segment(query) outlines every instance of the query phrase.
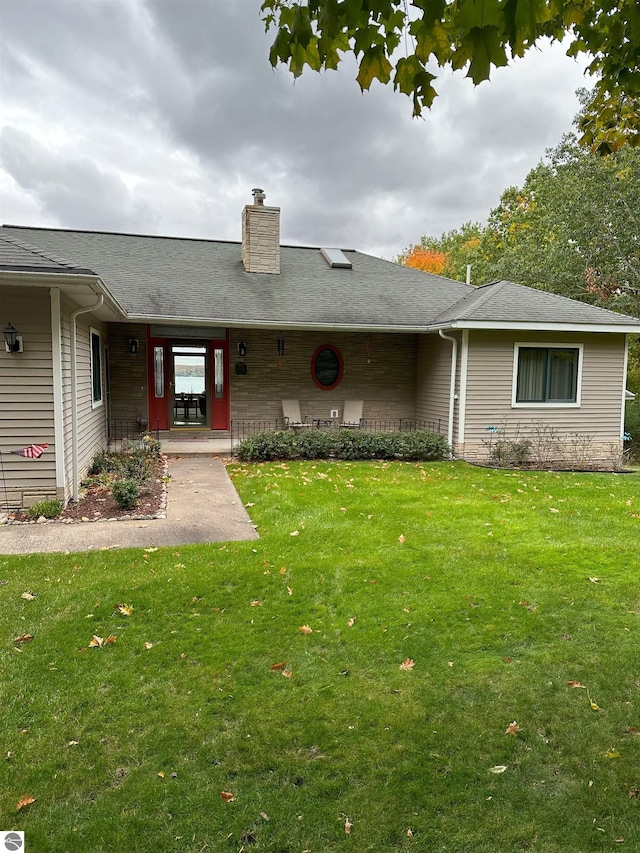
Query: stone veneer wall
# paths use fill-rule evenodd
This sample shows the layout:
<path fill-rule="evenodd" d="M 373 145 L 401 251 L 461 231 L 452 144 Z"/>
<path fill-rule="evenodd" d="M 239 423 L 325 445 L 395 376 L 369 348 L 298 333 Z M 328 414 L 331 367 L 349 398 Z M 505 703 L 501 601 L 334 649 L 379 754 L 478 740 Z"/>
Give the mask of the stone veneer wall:
<path fill-rule="evenodd" d="M 131 324 L 113 323 L 108 325 L 108 342 L 110 385 L 110 419 L 112 424 L 119 421 L 135 422 L 148 419 L 147 364 L 147 351 L 146 326 L 142 324 Z M 130 338 L 137 338 L 139 347 L 137 354 L 129 353 L 128 342 Z"/>
<path fill-rule="evenodd" d="M 246 272 L 280 274 L 280 208 L 260 205 L 248 205 L 243 209 L 242 220 L 242 261 Z"/>
<path fill-rule="evenodd" d="M 230 329 L 230 383 L 232 420 L 266 420 L 282 418 L 282 399 L 299 399 L 303 418 L 329 418 L 331 409 L 338 409 L 342 417 L 345 401 L 363 399 L 363 417 L 372 420 L 384 420 L 415 417 L 417 336 L 396 334 L 334 333 L 310 331 L 271 331 Z M 317 346 L 331 344 L 340 350 L 345 365 L 342 380 L 334 390 L 325 391 L 316 386 L 311 375 L 311 361 Z M 242 341 L 247 344 L 247 355 L 242 359 L 238 354 L 237 344 Z M 285 354 L 278 357 L 277 346 L 278 337 L 285 341 Z M 246 364 L 247 375 L 237 375 L 235 365 Z"/>

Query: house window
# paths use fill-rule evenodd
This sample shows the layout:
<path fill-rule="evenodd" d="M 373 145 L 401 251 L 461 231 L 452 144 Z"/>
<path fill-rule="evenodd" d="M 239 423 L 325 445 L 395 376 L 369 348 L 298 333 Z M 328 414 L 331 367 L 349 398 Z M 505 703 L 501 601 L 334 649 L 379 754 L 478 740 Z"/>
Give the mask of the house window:
<path fill-rule="evenodd" d="M 91 358 L 91 374 L 92 396 L 92 402 L 93 408 L 102 404 L 102 366 L 101 343 L 101 337 L 98 331 L 91 329 L 90 332 Z"/>
<path fill-rule="evenodd" d="M 514 405 L 532 406 L 537 405 L 576 406 L 580 404 L 580 386 L 582 346 L 556 345 L 551 346 L 515 344 Z"/>
<path fill-rule="evenodd" d="M 330 390 L 336 387 L 341 380 L 343 372 L 343 360 L 340 352 L 336 347 L 326 344 L 317 348 L 312 357 L 311 370 L 313 380 L 318 387 L 323 390 Z"/>

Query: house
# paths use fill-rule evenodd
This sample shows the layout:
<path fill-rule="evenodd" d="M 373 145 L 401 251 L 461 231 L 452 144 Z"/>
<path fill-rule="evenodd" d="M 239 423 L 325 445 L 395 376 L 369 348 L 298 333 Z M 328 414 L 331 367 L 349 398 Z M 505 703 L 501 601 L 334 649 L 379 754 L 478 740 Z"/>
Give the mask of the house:
<path fill-rule="evenodd" d="M 279 245 L 280 209 L 265 204 L 263 191 L 257 191 L 242 213 L 242 241 L 234 242 L 11 226 L 0 228 L 0 324 L 11 344 L 0 345 L 0 503 L 27 506 L 43 496 L 73 499 L 92 456 L 129 424 L 164 431 L 200 429 L 212 435 L 228 436 L 234 422 L 282 422 L 282 399 L 299 399 L 304 417 L 330 422 L 339 421 L 346 400 L 364 400 L 364 421 L 384 426 L 403 422 L 431 424 L 446 434 L 457 458 L 485 458 L 491 431 L 504 424 L 524 432 L 535 424 L 554 430 L 568 442 L 574 433 L 589 434 L 591 452 L 607 459 L 621 448 L 628 340 L 640 334 L 640 320 L 504 281 L 476 287 L 408 268 L 355 251 Z M 33 443 L 50 445 L 37 462 L 9 452 Z"/>

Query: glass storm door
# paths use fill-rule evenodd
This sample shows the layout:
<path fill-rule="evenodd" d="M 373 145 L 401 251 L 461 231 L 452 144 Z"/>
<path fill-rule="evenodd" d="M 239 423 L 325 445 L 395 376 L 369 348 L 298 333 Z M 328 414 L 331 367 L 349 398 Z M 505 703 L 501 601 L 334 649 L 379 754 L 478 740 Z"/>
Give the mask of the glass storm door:
<path fill-rule="evenodd" d="M 208 344 L 203 342 L 181 343 L 170 344 L 170 376 L 171 374 L 169 401 L 170 410 L 169 415 L 172 428 L 206 428 L 209 423 L 209 409 L 207 405 L 208 371 Z"/>

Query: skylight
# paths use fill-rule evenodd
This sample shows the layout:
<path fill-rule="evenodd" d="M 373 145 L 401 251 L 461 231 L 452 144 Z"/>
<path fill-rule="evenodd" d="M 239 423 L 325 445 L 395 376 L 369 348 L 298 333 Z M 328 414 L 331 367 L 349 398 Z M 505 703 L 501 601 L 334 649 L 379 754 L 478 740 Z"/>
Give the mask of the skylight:
<path fill-rule="evenodd" d="M 320 250 L 323 257 L 327 263 L 331 268 L 339 268 L 350 269 L 352 268 L 352 264 L 340 249 L 334 248 L 321 248 Z"/>

